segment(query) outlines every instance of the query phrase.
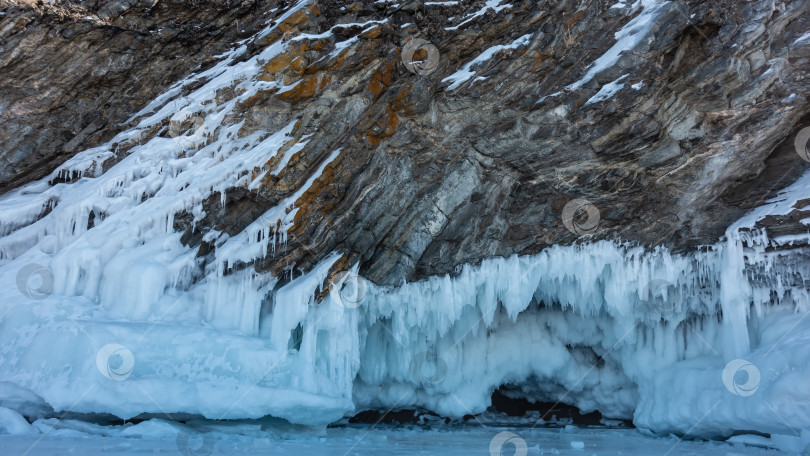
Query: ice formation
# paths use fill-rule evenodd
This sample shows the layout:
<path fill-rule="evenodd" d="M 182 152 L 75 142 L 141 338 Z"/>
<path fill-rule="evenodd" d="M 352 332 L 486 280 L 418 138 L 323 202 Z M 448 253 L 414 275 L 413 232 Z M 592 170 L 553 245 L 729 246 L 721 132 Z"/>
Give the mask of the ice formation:
<path fill-rule="evenodd" d="M 447 88 L 448 91 L 457 89 L 476 74 L 475 68 L 480 66 L 492 58 L 496 54 L 501 51 L 506 50 L 516 49 L 522 46 L 528 45 L 532 37 L 531 33 L 523 36 L 506 45 L 499 45 L 493 46 L 487 49 L 474 59 L 466 64 L 459 70 L 453 74 L 443 79 L 442 82 L 452 82 Z"/>
<path fill-rule="evenodd" d="M 502 0 L 487 0 L 484 6 L 479 10 L 469 15 L 464 17 L 458 25 L 450 27 L 446 27 L 445 30 L 457 30 L 462 27 L 471 23 L 479 17 L 483 16 L 489 9 L 497 13 L 506 9 L 511 9 L 513 5 L 506 3 L 502 4 Z M 458 3 L 456 2 L 447 2 L 450 3 Z"/>
<path fill-rule="evenodd" d="M 258 79 L 260 64 L 284 50 L 285 42 L 272 44 L 250 59 L 240 60 L 247 47 L 244 41 L 212 68 L 179 82 L 132 118 L 140 122 L 104 145 L 78 154 L 47 178 L 0 196 L 0 407 L 5 422 L 17 432 L 28 432 L 16 414 L 38 416 L 49 410 L 113 414 L 125 419 L 142 414 L 194 414 L 214 419 L 277 416 L 295 423 L 323 425 L 363 408 L 424 407 L 452 417 L 485 411 L 493 390 L 504 384 L 530 399 L 565 402 L 615 418 L 632 418 L 638 426 L 658 431 L 715 436 L 745 430 L 791 435 L 810 428 L 810 327 L 809 262 L 772 247 L 800 239 L 770 239 L 754 222 L 768 214 L 785 214 L 810 193 L 810 174 L 806 174 L 780 197 L 729 227 L 724 241 L 687 255 L 607 241 L 553 247 L 533 256 L 488 259 L 477 265 L 465 265 L 456 276 L 435 277 L 393 288 L 379 287 L 356 277 L 358 264 L 331 287 L 325 282 L 341 254 L 326 251 L 316 268 L 285 283 L 250 268 L 231 273 L 231 266 L 270 256 L 294 224 L 295 204 L 342 150 L 313 165 L 303 186 L 233 238 L 210 231 L 205 239 L 216 244 L 216 261 L 203 268 L 172 226 L 175 215 L 184 210 L 202 220 L 204 199 L 233 187 L 254 188 L 263 174 L 280 172 L 293 152 L 288 151 L 274 170 L 264 165 L 287 144 L 299 151 L 308 139 L 291 137 L 292 124 L 273 132 L 238 138 L 239 124 L 225 121 L 238 102 L 275 84 Z M 164 121 L 176 126 L 192 118 L 200 119 L 188 133 L 140 141 L 144 132 Z M 634 40 L 644 33 L 658 6 L 644 0 L 644 10 L 621 39 Z M 100 163 L 117 154 L 114 144 L 136 142 L 114 166 L 104 171 Z M 239 96 L 211 104 L 218 89 L 236 86 Z M 184 96 L 180 88 L 195 80 L 202 86 Z M 58 176 L 78 178 L 51 185 L 47 181 Z M 287 16 L 304 6 L 303 1 L 290 7 Z"/>
<path fill-rule="evenodd" d="M 668 7 L 672 6 L 671 2 L 652 0 L 637 0 L 632 7 L 633 11 L 639 6 L 643 7 L 640 13 L 626 24 L 622 29 L 615 33 L 616 43 L 593 63 L 582 78 L 566 88 L 570 90 L 577 90 L 589 83 L 596 75 L 616 64 L 620 59 L 622 52 L 628 51 L 635 48 L 646 39 L 652 30 L 657 18 L 666 12 Z M 625 7 L 617 4 L 612 7 Z"/>

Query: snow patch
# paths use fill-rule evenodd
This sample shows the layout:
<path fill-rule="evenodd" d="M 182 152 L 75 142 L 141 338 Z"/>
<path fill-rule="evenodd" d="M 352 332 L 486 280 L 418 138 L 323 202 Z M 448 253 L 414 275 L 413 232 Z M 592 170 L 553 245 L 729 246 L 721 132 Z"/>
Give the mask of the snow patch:
<path fill-rule="evenodd" d="M 807 43 L 810 43 L 810 32 L 808 32 L 803 35 L 796 40 L 792 43 L 793 46 L 800 45 Z"/>
<path fill-rule="evenodd" d="M 624 88 L 624 84 L 620 82 L 629 77 L 629 74 L 626 74 L 610 83 L 606 84 L 601 88 L 599 92 L 589 99 L 584 105 L 585 106 L 607 100 L 611 98 L 623 88 Z"/>
<path fill-rule="evenodd" d="M 504 45 L 498 45 L 488 48 L 473 60 L 465 64 L 462 68 L 444 79 L 440 82 L 452 82 L 446 90 L 450 91 L 456 89 L 477 74 L 475 69 L 493 57 L 498 52 L 507 49 L 515 49 L 523 45 L 527 45 L 530 41 L 532 34 L 527 34 L 513 41 L 512 43 Z"/>
<path fill-rule="evenodd" d="M 637 47 L 647 36 L 658 17 L 665 11 L 664 7 L 668 2 L 660 2 L 656 0 L 641 0 L 643 8 L 642 12 L 626 24 L 622 29 L 615 33 L 616 43 L 593 63 L 582 78 L 566 87 L 569 90 L 577 90 L 589 82 L 599 73 L 609 68 L 618 62 L 622 52 L 628 51 Z"/>
<path fill-rule="evenodd" d="M 457 30 L 461 27 L 473 21 L 477 18 L 484 15 L 488 10 L 492 9 L 496 13 L 506 9 L 511 9 L 513 5 L 509 4 L 501 5 L 504 0 L 487 0 L 484 6 L 479 10 L 469 15 L 465 16 L 462 20 L 462 22 L 455 26 L 447 27 L 444 30 Z"/>
<path fill-rule="evenodd" d="M 18 413 L 15 411 L 4 407 L 0 407 L 0 435 L 4 434 L 15 435 L 26 435 L 37 434 L 36 430 Z"/>

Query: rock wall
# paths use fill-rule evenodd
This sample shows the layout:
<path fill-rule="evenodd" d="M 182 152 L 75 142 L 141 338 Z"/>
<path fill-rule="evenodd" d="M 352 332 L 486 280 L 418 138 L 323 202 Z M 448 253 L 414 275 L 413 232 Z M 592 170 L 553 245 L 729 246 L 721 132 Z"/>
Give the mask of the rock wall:
<path fill-rule="evenodd" d="M 719 240 L 730 223 L 789 184 L 810 165 L 792 147 L 795 134 L 810 123 L 808 1 L 575 1 L 343 2 L 318 0 L 283 20 L 276 31 L 249 41 L 245 60 L 277 41 L 289 44 L 283 53 L 264 63 L 261 79 L 281 83 L 246 100 L 222 125 L 243 122 L 239 136 L 276 131 L 295 120 L 290 146 L 306 140 L 278 174 L 265 173 L 258 190 L 242 184 L 207 199 L 203 220 L 192 223 L 192 214 L 179 214 L 173 223 L 205 261 L 215 247 L 202 239 L 211 229 L 234 235 L 291 194 L 339 147 L 342 152 L 295 204 L 297 211 L 285 248 L 253 265 L 280 277 L 286 268 L 310 269 L 327 251 L 345 252 L 344 266 L 361 262 L 361 274 L 380 284 L 393 284 L 456 271 L 457 266 L 496 256 L 534 253 L 554 244 L 569 244 L 587 234 L 590 240 L 617 239 L 684 250 Z M 212 65 L 220 51 L 280 16 L 292 2 L 54 2 L 46 5 L 4 1 L 0 18 L 0 74 L 7 83 L 0 87 L 0 185 L 6 190 L 50 173 L 75 151 L 99 144 L 143 117 L 129 117 L 183 74 Z M 182 134 L 194 126 L 193 119 L 178 125 L 163 122 L 138 140 Z M 212 107 L 239 94 L 220 89 L 211 99 Z M 114 144 L 115 163 L 133 144 Z M 278 168 L 278 156 L 256 170 Z M 413 49 L 418 38 L 434 45 Z M 207 133 L 209 142 L 217 137 L 219 129 Z M 61 172 L 61 181 L 78 177 Z"/>
<path fill-rule="evenodd" d="M 0 194 L 29 181 L 41 178 L 78 151 L 100 144 L 122 129 L 130 116 L 174 82 L 193 70 L 213 65 L 216 56 L 237 40 L 253 34 L 266 18 L 256 1 L 209 1 L 203 2 L 140 0 L 105 1 L 101 0 L 48 2 L 25 0 L 1 0 L 0 5 L 0 71 L 3 81 L 0 90 Z"/>

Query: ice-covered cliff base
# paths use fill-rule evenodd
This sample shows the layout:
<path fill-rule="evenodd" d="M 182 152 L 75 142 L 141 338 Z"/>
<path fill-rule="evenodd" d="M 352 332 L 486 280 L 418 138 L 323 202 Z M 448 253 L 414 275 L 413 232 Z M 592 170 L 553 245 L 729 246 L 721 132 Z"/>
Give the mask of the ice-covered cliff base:
<path fill-rule="evenodd" d="M 113 414 L 126 419 L 143 413 L 196 414 L 215 419 L 278 416 L 297 423 L 326 424 L 358 409 L 424 407 L 450 417 L 484 412 L 494 389 L 507 384 L 532 400 L 560 401 L 615 418 L 632 418 L 637 426 L 658 431 L 722 437 L 739 430 L 794 435 L 810 427 L 810 324 L 806 278 L 810 277 L 810 261 L 793 261 L 763 250 L 763 236 L 744 241 L 740 238 L 685 256 L 606 243 L 551 248 L 535 256 L 488 259 L 480 265 L 463 267 L 457 277 L 437 277 L 391 289 L 378 287 L 348 273 L 331 287 L 322 302 L 314 300 L 339 254 L 330 256 L 311 272 L 273 290 L 274 279 L 263 279 L 252 271 L 208 278 L 186 289 L 181 282 L 129 280 L 151 266 L 132 261 L 127 269 L 105 268 L 100 288 L 115 287 L 117 292 L 96 299 L 64 293 L 37 294 L 49 285 L 50 269 L 29 272 L 25 283 L 15 283 L 30 264 L 59 265 L 41 250 L 3 264 L 0 336 L 0 404 L 32 417 L 48 414 L 48 410 Z M 57 291 L 72 271 L 54 270 Z M 148 294 L 153 300 L 133 307 L 128 298 Z"/>

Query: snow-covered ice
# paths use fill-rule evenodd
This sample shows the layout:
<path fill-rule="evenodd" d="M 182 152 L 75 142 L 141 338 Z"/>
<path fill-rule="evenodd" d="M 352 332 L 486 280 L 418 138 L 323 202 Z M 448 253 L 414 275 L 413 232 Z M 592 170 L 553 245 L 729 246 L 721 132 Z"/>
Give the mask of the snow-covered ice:
<path fill-rule="evenodd" d="M 716 456 L 758 456 L 786 454 L 763 446 L 773 444 L 767 439 L 742 439 L 735 443 L 682 440 L 674 436 L 654 437 L 632 429 L 576 428 L 484 427 L 471 424 L 460 426 L 420 427 L 397 425 L 352 425 L 320 430 L 297 429 L 281 423 L 263 422 L 236 424 L 209 422 L 192 422 L 184 424 L 156 419 L 129 426 L 100 426 L 71 421 L 56 423 L 48 421 L 36 422 L 34 427 L 48 433 L 31 436 L 0 436 L 0 453 L 8 455 L 59 455 L 63 454 L 106 455 L 175 454 L 201 456 L 230 454 L 305 455 L 390 455 L 439 454 L 451 456 L 484 455 L 498 456 L 511 454 L 528 456 L 549 455 L 614 455 L 637 456 L 665 455 Z"/>

